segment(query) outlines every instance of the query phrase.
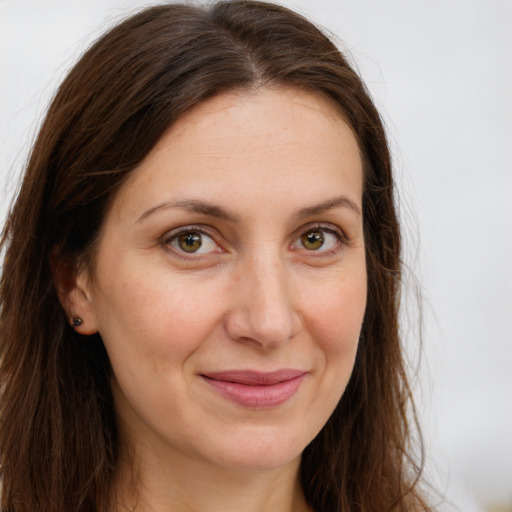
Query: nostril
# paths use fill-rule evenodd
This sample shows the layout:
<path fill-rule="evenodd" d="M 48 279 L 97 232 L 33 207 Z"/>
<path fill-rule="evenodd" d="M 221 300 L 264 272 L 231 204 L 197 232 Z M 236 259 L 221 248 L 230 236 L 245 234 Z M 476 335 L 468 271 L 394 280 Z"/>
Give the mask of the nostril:
<path fill-rule="evenodd" d="M 282 345 L 288 343 L 294 334 L 292 315 L 294 314 L 289 310 L 275 308 L 271 311 L 265 312 L 254 307 L 250 308 L 238 308 L 229 312 L 226 322 L 226 329 L 230 338 L 246 343 L 258 345 L 264 347 L 270 347 Z"/>
<path fill-rule="evenodd" d="M 271 347 L 286 344 L 293 336 L 298 324 L 286 269 L 279 256 L 274 254 L 259 254 L 257 258 L 248 258 L 246 265 L 240 265 L 234 289 L 232 306 L 226 316 L 226 329 L 229 337 L 242 342 L 254 344 L 263 347 Z"/>

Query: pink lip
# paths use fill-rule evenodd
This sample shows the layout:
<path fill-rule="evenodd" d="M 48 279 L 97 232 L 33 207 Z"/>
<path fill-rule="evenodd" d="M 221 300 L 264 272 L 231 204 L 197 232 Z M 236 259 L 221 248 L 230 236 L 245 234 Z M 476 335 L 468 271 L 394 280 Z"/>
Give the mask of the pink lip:
<path fill-rule="evenodd" d="M 284 369 L 272 372 L 261 372 L 246 370 L 235 370 L 202 374 L 203 379 L 224 397 L 242 406 L 252 408 L 269 408 L 282 404 L 293 396 L 298 390 L 307 373 L 301 370 Z"/>

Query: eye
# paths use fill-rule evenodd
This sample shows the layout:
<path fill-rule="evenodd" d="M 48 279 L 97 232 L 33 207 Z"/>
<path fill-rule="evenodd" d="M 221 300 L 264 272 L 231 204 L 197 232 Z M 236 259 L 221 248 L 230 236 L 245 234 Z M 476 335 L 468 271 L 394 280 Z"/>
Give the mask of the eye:
<path fill-rule="evenodd" d="M 189 254 L 203 254 L 222 251 L 217 244 L 210 236 L 205 233 L 198 230 L 183 230 L 167 238 L 166 243 L 170 245 L 176 251 Z"/>
<path fill-rule="evenodd" d="M 292 246 L 295 249 L 304 249 L 308 251 L 321 252 L 327 252 L 335 250 L 341 241 L 341 235 L 332 229 L 321 227 L 314 227 L 305 232 L 296 240 Z"/>

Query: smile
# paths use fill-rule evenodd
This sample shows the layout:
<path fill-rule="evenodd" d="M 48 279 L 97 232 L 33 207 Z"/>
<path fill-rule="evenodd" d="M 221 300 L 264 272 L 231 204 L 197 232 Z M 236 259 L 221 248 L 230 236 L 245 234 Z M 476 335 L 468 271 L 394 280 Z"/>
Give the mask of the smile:
<path fill-rule="evenodd" d="M 282 404 L 292 397 L 298 390 L 307 373 L 302 370 L 286 369 L 268 373 L 252 371 L 238 370 L 201 374 L 202 378 L 223 397 L 239 405 L 249 408 L 271 408 Z"/>

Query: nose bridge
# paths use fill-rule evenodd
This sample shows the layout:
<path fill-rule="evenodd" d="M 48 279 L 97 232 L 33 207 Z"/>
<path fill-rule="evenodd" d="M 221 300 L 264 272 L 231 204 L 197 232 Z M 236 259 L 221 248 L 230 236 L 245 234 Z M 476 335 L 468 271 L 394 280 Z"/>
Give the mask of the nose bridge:
<path fill-rule="evenodd" d="M 234 306 L 231 312 L 231 336 L 238 339 L 251 340 L 265 347 L 276 346 L 286 343 L 293 336 L 295 323 L 294 319 L 295 313 L 292 302 L 290 276 L 282 259 L 279 255 L 271 251 L 253 253 L 239 269 L 238 283 Z"/>

